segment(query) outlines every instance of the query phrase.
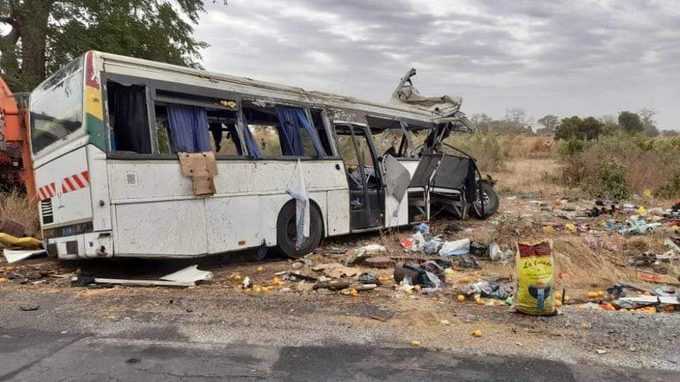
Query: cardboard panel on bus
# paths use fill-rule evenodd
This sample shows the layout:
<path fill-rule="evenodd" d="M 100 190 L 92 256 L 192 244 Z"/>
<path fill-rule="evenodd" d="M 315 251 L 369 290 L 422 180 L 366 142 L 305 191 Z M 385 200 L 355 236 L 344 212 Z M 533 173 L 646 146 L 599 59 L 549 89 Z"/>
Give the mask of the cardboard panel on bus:
<path fill-rule="evenodd" d="M 193 194 L 198 196 L 205 195 L 213 195 L 216 191 L 214 182 L 214 178 L 217 174 L 217 167 L 214 154 L 213 152 L 203 152 L 199 153 L 178 153 L 182 175 L 192 178 L 192 186 Z"/>

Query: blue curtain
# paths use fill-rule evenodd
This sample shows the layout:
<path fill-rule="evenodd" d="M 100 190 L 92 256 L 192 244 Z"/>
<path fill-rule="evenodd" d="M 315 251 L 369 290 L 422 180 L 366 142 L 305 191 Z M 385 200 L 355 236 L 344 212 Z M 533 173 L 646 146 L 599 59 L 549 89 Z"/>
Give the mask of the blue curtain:
<path fill-rule="evenodd" d="M 249 128 L 246 123 L 245 129 L 244 127 L 243 131 L 244 135 L 245 145 L 251 157 L 256 158 L 261 158 L 261 153 Z"/>
<path fill-rule="evenodd" d="M 168 124 L 173 152 L 187 152 L 192 153 L 210 151 L 209 129 L 208 122 L 207 113 L 205 109 L 200 107 L 179 105 L 168 105 L 167 109 L 168 115 Z"/>
<path fill-rule="evenodd" d="M 309 121 L 305 112 L 302 108 L 281 106 L 276 106 L 279 122 L 279 132 L 280 132 L 283 155 L 304 156 L 304 151 L 300 134 L 300 129 L 305 129 L 311 138 L 318 155 L 322 157 L 327 156 L 321 142 L 318 133 L 310 121 Z"/>

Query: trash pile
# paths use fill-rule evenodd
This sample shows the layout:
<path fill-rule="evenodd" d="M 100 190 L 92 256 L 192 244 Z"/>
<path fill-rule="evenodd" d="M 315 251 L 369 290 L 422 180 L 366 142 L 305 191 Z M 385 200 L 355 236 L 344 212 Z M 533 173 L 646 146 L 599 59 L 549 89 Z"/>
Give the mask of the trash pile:
<path fill-rule="evenodd" d="M 535 315 L 551 315 L 564 305 L 574 305 L 621 311 L 669 312 L 678 310 L 676 290 L 680 285 L 680 202 L 667 209 L 598 200 L 556 200 L 550 203 L 521 197 L 514 197 L 516 209 L 503 211 L 492 219 L 463 225 L 459 222 L 442 222 L 422 223 L 382 237 L 381 244 L 369 241 L 353 242 L 349 240 L 323 247 L 303 258 L 250 269 L 245 264 L 240 272 L 230 268 L 229 276 L 202 271 L 193 266 L 173 275 L 140 279 L 112 278 L 61 269 L 45 268 L 34 261 L 0 265 L 0 280 L 26 284 L 48 283 L 56 279 L 71 280 L 73 286 L 108 285 L 187 287 L 210 281 L 215 288 L 227 286 L 247 294 L 271 293 L 310 293 L 359 297 L 381 296 L 399 298 L 434 295 L 450 297 L 452 301 L 482 305 L 511 305 L 520 312 Z M 4 249 L 4 257 L 11 263 L 45 252 L 29 248 Z M 0 242 L 18 247 L 20 242 L 40 246 L 40 241 L 2 233 Z M 591 272 L 601 272 L 596 280 Z M 566 263 L 571 269 L 561 268 Z"/>
<path fill-rule="evenodd" d="M 617 283 L 606 289 L 606 293 L 598 292 L 591 292 L 589 295 L 590 301 L 583 306 L 587 307 L 598 306 L 602 309 L 612 311 L 622 310 L 646 313 L 670 312 L 680 311 L 680 301 L 678 298 L 679 294 L 677 288 L 668 285 L 649 288 L 642 286 L 624 283 Z"/>

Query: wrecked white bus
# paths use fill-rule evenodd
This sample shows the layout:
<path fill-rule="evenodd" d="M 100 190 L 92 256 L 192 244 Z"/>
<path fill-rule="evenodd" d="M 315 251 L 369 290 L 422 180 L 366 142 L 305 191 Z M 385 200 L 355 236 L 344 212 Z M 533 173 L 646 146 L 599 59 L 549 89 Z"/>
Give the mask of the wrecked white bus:
<path fill-rule="evenodd" d="M 63 259 L 110 257 L 195 257 L 244 249 L 277 247 L 288 256 L 302 256 L 317 247 L 321 238 L 402 225 L 429 218 L 433 173 L 417 169 L 421 161 L 409 136 L 420 129 L 433 139 L 445 125 L 429 109 L 404 105 L 383 105 L 323 93 L 100 52 L 90 51 L 47 79 L 32 92 L 30 99 L 30 134 L 43 237 L 48 253 Z M 388 129 L 402 135 L 400 144 L 387 153 L 377 152 L 372 136 Z M 410 184 L 415 174 L 421 184 Z M 424 155 L 438 155 L 434 149 Z M 295 211 L 304 211 L 305 220 Z"/>

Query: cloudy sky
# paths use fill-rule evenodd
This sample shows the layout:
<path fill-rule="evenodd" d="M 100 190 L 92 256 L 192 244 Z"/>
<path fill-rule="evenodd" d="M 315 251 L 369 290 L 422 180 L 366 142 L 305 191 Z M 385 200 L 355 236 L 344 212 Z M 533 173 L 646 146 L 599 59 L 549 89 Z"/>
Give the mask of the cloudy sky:
<path fill-rule="evenodd" d="M 614 115 L 623 110 L 637 111 L 645 107 L 657 110 L 659 128 L 680 130 L 680 1 L 584 0 L 558 1 L 450 0 L 389 0 L 381 1 L 347 0 L 229 0 L 228 6 L 210 4 L 197 27 L 198 37 L 212 45 L 203 52 L 203 65 L 210 70 L 321 90 L 378 101 L 387 101 L 399 78 L 412 66 L 419 70 L 414 82 L 424 95 L 458 95 L 463 97 L 463 111 L 469 114 L 484 113 L 500 119 L 509 108 L 522 108 L 535 120 L 548 113 L 560 115 Z"/>

